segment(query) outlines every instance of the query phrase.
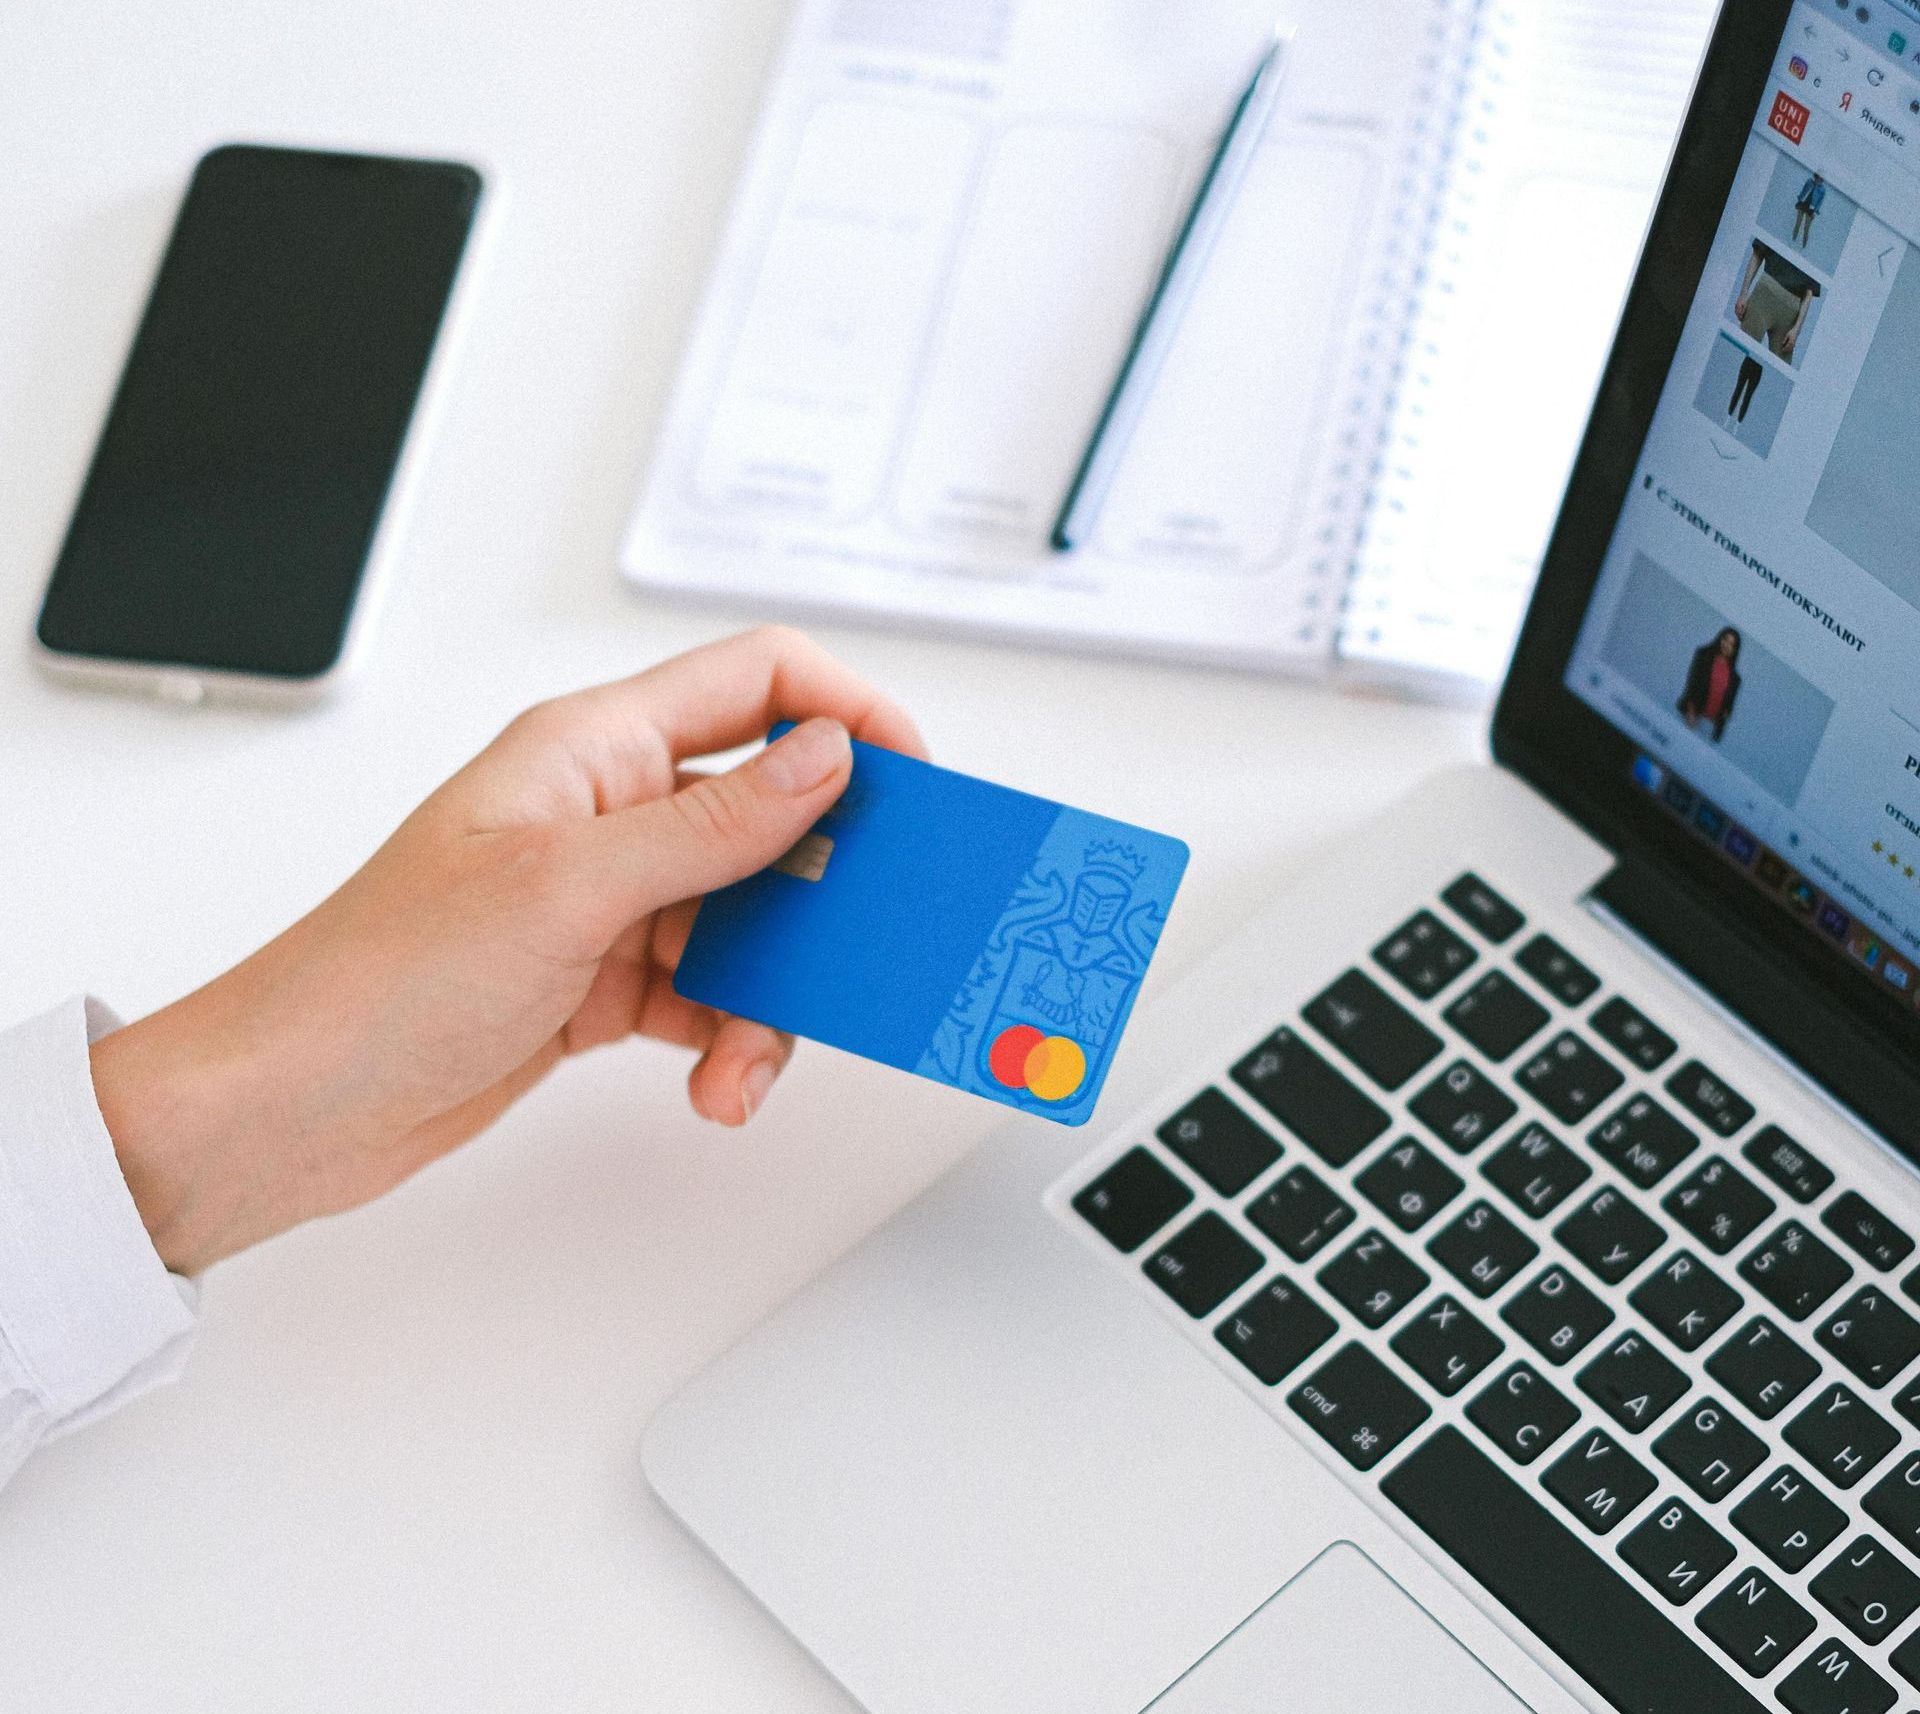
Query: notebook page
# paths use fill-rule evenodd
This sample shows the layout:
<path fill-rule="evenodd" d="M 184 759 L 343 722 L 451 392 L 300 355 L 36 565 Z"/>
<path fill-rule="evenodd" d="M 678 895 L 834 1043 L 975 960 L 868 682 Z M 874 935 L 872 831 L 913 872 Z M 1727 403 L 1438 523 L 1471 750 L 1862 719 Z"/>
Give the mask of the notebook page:
<path fill-rule="evenodd" d="M 1460 141 L 1438 224 L 1432 267 L 1408 341 L 1403 376 L 1352 581 L 1340 642 L 1342 655 L 1384 679 L 1438 678 L 1485 689 L 1503 672 L 1613 336 L 1615 322 L 1716 7 L 1707 0 L 1495 0 L 1477 41 Z"/>
<path fill-rule="evenodd" d="M 1393 327 L 1404 322 L 1444 159 L 1444 112 L 1461 81 L 1473 0 L 906 0 L 801 0 L 621 560 L 641 584 L 733 596 L 761 611 L 823 608 L 1256 665 L 1327 664 L 1392 378 Z M 1182 325 L 1092 542 L 1069 556 L 1047 549 L 1051 525 L 1194 187 L 1278 17 L 1298 27 L 1280 107 Z"/>

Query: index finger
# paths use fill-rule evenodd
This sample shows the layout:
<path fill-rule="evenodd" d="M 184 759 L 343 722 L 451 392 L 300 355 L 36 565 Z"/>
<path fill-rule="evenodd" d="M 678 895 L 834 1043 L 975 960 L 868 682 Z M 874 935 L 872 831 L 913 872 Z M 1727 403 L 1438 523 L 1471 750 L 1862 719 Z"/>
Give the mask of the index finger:
<path fill-rule="evenodd" d="M 692 650 L 625 680 L 577 693 L 577 701 L 596 718 L 644 723 L 662 736 L 674 760 L 716 753 L 761 737 L 777 722 L 824 716 L 839 720 L 856 739 L 925 759 L 928 752 L 917 728 L 904 710 L 802 632 L 786 626 L 765 626 Z"/>

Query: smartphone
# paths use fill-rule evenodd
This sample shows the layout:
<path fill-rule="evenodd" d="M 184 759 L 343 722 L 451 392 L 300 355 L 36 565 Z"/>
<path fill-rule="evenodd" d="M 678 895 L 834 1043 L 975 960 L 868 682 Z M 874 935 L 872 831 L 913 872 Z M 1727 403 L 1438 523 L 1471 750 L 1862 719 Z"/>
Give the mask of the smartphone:
<path fill-rule="evenodd" d="M 41 663 L 64 675 L 194 702 L 210 694 L 296 702 L 320 696 L 344 676 L 365 636 L 416 448 L 409 444 L 481 204 L 482 177 L 465 163 L 231 144 L 202 157 L 187 189 L 46 591 L 35 631 Z"/>

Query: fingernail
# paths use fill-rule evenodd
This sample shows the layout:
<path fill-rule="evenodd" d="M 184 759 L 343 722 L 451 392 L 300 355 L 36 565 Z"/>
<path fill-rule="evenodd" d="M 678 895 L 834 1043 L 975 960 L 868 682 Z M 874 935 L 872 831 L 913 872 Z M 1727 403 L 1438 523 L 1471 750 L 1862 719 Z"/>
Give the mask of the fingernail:
<path fill-rule="evenodd" d="M 849 734 L 839 722 L 826 718 L 812 718 L 765 750 L 763 765 L 773 788 L 787 795 L 802 796 L 816 789 L 844 765 L 850 752 Z"/>
<path fill-rule="evenodd" d="M 777 1076 L 777 1068 L 770 1062 L 762 1060 L 754 1063 L 745 1073 L 742 1082 L 742 1092 L 746 1118 L 751 1119 L 764 1102 Z"/>

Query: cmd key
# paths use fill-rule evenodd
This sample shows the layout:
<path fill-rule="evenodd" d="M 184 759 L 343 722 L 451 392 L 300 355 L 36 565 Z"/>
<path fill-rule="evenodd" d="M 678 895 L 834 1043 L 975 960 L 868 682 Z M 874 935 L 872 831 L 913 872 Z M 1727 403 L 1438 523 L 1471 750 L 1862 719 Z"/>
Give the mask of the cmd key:
<path fill-rule="evenodd" d="M 1359 1344 L 1347 1344 L 1289 1395 L 1290 1407 L 1354 1467 L 1369 1471 L 1429 1417 L 1431 1407 Z"/>

